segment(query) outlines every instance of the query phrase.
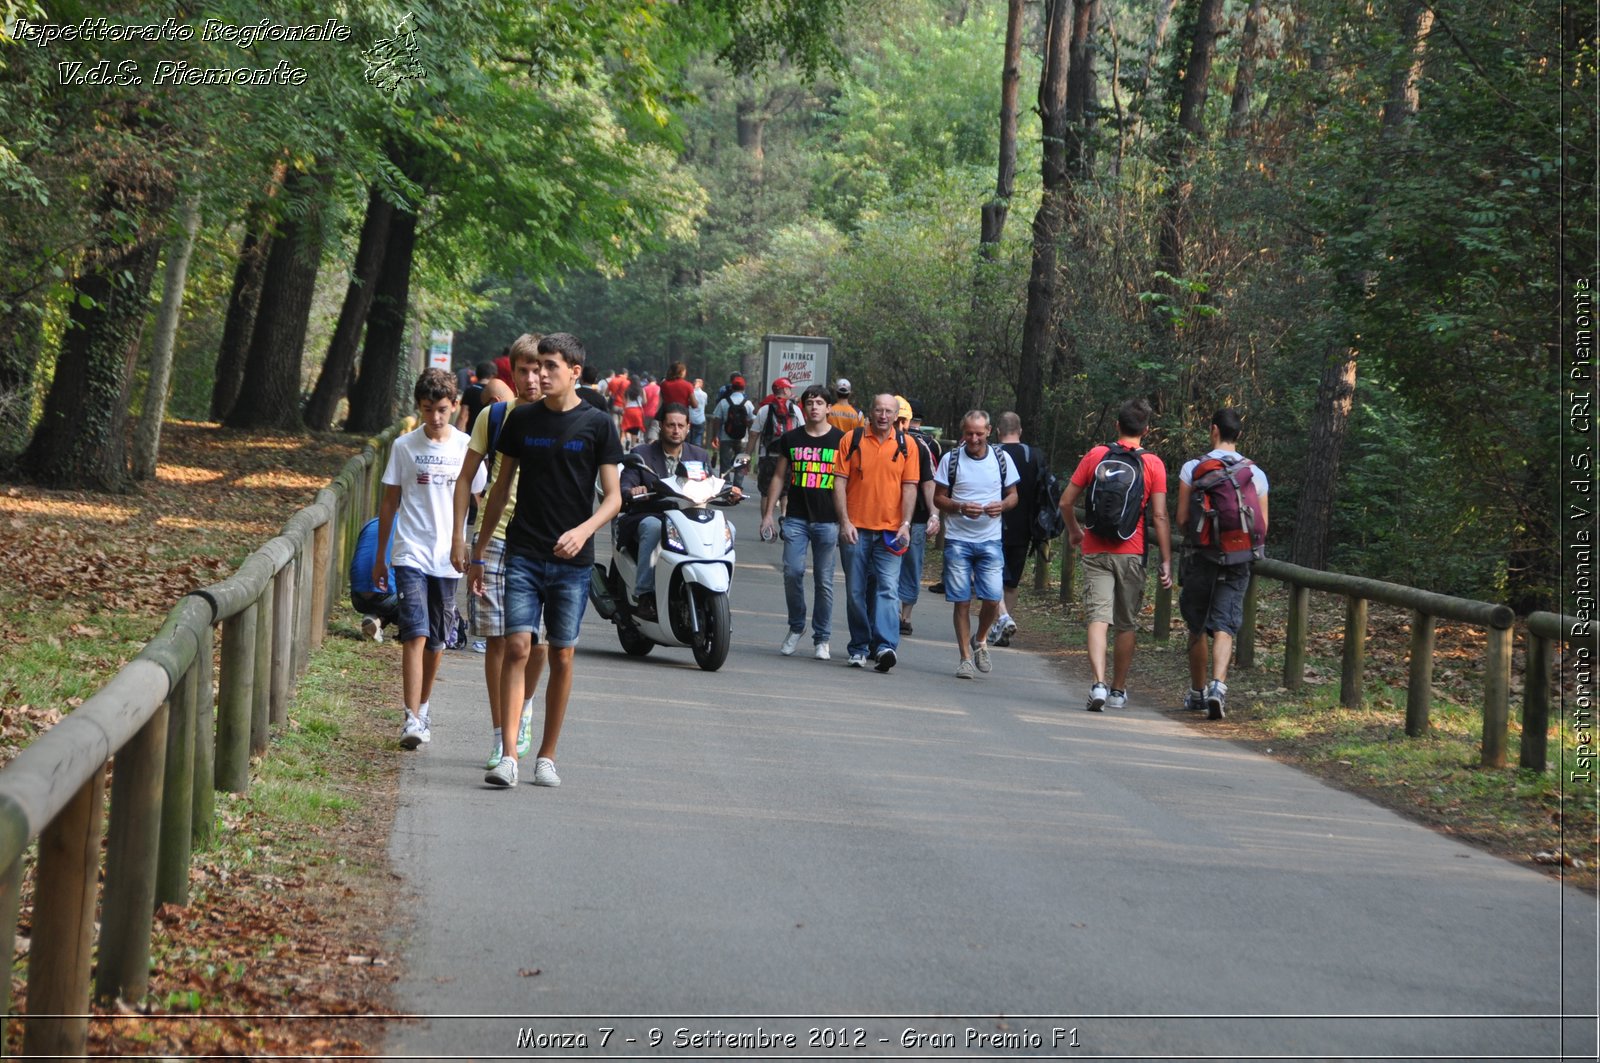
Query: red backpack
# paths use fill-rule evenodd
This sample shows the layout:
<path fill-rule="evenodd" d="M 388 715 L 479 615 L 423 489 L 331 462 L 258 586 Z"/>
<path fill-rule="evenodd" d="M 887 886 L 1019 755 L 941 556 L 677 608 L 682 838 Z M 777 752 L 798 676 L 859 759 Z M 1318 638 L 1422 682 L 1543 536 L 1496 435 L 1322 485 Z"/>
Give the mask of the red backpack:
<path fill-rule="evenodd" d="M 1253 465 L 1249 460 L 1235 456 L 1220 458 L 1207 456 L 1199 460 L 1192 473 L 1189 513 L 1185 517 L 1186 538 L 1211 560 L 1224 565 L 1242 564 L 1265 557 L 1264 546 L 1266 527 L 1261 518 L 1259 500 L 1254 482 Z"/>

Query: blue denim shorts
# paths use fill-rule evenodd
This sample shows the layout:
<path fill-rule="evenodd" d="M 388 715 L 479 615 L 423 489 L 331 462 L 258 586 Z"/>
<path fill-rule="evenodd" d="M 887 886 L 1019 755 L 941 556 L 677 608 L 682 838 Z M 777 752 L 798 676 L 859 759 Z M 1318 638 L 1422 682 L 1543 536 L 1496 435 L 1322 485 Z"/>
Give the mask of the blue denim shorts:
<path fill-rule="evenodd" d="M 425 636 L 428 651 L 439 651 L 445 648 L 448 634 L 455 628 L 455 610 L 454 603 L 457 578 L 430 576 L 418 569 L 407 567 L 391 568 L 391 579 L 397 598 L 399 637 L 402 642 Z"/>
<path fill-rule="evenodd" d="M 576 646 L 582 617 L 586 607 L 591 565 L 536 559 L 508 552 L 506 556 L 505 634 L 529 633 L 537 640 L 537 632 L 542 618 L 549 646 L 559 649 Z"/>
<path fill-rule="evenodd" d="M 1003 596 L 1003 549 L 1000 539 L 977 542 L 946 539 L 943 576 L 946 591 L 945 596 L 948 602 L 967 602 L 975 598 L 982 601 L 1000 601 Z"/>

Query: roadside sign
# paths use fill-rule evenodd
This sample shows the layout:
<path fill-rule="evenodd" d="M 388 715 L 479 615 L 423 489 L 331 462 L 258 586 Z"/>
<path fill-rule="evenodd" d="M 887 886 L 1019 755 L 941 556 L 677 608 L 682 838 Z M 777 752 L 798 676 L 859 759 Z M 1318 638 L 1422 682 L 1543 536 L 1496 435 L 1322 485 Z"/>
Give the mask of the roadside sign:
<path fill-rule="evenodd" d="M 763 381 L 761 395 L 770 392 L 771 383 L 780 377 L 787 377 L 793 384 L 796 397 L 811 385 L 829 386 L 828 375 L 833 343 L 830 338 L 778 335 L 765 335 L 763 339 L 765 376 Z"/>
<path fill-rule="evenodd" d="M 428 366 L 442 369 L 449 371 L 452 367 L 453 330 L 431 330 L 430 335 Z"/>

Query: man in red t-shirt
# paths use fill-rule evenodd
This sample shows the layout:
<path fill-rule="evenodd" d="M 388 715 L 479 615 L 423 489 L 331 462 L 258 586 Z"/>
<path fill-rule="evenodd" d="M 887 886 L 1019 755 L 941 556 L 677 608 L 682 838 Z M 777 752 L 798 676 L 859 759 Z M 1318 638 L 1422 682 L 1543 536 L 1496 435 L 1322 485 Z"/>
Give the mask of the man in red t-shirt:
<path fill-rule="evenodd" d="M 1161 555 L 1159 578 L 1162 587 L 1172 586 L 1170 528 L 1166 506 L 1167 476 L 1162 459 L 1139 448 L 1152 416 L 1150 404 L 1140 397 L 1124 402 L 1118 413 L 1118 450 L 1104 444 L 1091 449 L 1078 464 L 1062 497 L 1061 508 L 1071 545 L 1082 546 L 1088 653 L 1093 679 L 1086 708 L 1096 713 L 1104 707 L 1121 708 L 1126 704 L 1126 685 L 1135 643 L 1136 619 L 1141 606 L 1145 582 L 1145 510 L 1148 505 Z M 1129 497 L 1128 519 L 1120 530 L 1096 527 L 1093 492 L 1088 499 L 1090 530 L 1078 523 L 1073 504 L 1092 487 L 1114 498 L 1117 481 L 1127 482 L 1134 471 L 1127 463 L 1137 457 L 1144 486 L 1135 523 Z M 1116 628 L 1111 687 L 1104 682 L 1108 629 Z M 1099 467 L 1108 454 L 1113 459 L 1103 471 Z"/>

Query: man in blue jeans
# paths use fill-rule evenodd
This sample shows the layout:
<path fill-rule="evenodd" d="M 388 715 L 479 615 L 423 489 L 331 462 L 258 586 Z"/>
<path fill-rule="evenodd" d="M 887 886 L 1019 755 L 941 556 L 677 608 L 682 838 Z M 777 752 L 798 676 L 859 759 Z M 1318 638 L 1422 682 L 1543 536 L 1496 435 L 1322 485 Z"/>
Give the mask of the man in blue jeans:
<path fill-rule="evenodd" d="M 894 427 L 899 404 L 893 394 L 879 394 L 871 402 L 869 425 L 849 431 L 840 443 L 834 467 L 835 504 L 839 523 L 839 544 L 844 563 L 850 637 L 848 667 L 863 668 L 869 659 L 875 659 L 877 672 L 888 673 L 897 663 L 899 608 L 897 593 L 901 559 L 909 547 L 914 499 L 920 464 L 905 434 Z"/>
<path fill-rule="evenodd" d="M 795 652 L 805 631 L 806 611 L 804 580 L 808 544 L 812 555 L 814 602 L 812 614 L 813 658 L 829 661 L 835 554 L 839 531 L 835 500 L 833 469 L 843 432 L 828 422 L 829 402 L 826 390 L 817 385 L 807 388 L 801 395 L 802 424 L 781 435 L 770 447 L 776 464 L 762 501 L 761 537 L 769 540 L 776 531 L 774 513 L 786 483 L 788 487 L 788 509 L 781 522 L 784 564 L 784 580 L 789 628 L 779 652 L 787 657 Z"/>
<path fill-rule="evenodd" d="M 623 450 L 613 418 L 579 398 L 576 389 L 586 352 L 571 333 L 553 333 L 537 342 L 542 401 L 519 406 L 507 415 L 495 447 L 504 456 L 484 510 L 471 564 L 482 564 L 488 540 L 509 497 L 513 469 L 517 471 L 518 499 L 506 536 L 505 655 L 502 665 L 503 756 L 484 778 L 490 785 L 510 787 L 518 781 L 516 742 L 523 705 L 524 670 L 542 614 L 547 634 L 549 670 L 544 728 L 533 779 L 534 785 L 559 786 L 554 757 L 573 681 L 573 660 L 593 562 L 593 534 L 621 510 L 619 470 Z M 592 494 L 598 477 L 603 500 L 595 507 Z"/>
<path fill-rule="evenodd" d="M 944 575 L 945 599 L 953 604 L 953 620 L 960 658 L 955 674 L 957 678 L 974 679 L 976 672 L 988 673 L 992 666 L 985 636 L 998 617 L 1003 590 L 1002 514 L 1016 505 L 1019 473 L 998 447 L 989 446 L 990 418 L 985 411 L 972 410 L 962 420 L 962 445 L 945 455 L 935 473 L 935 505 L 946 514 Z M 971 631 L 970 604 L 974 596 L 982 602 L 976 636 Z"/>

